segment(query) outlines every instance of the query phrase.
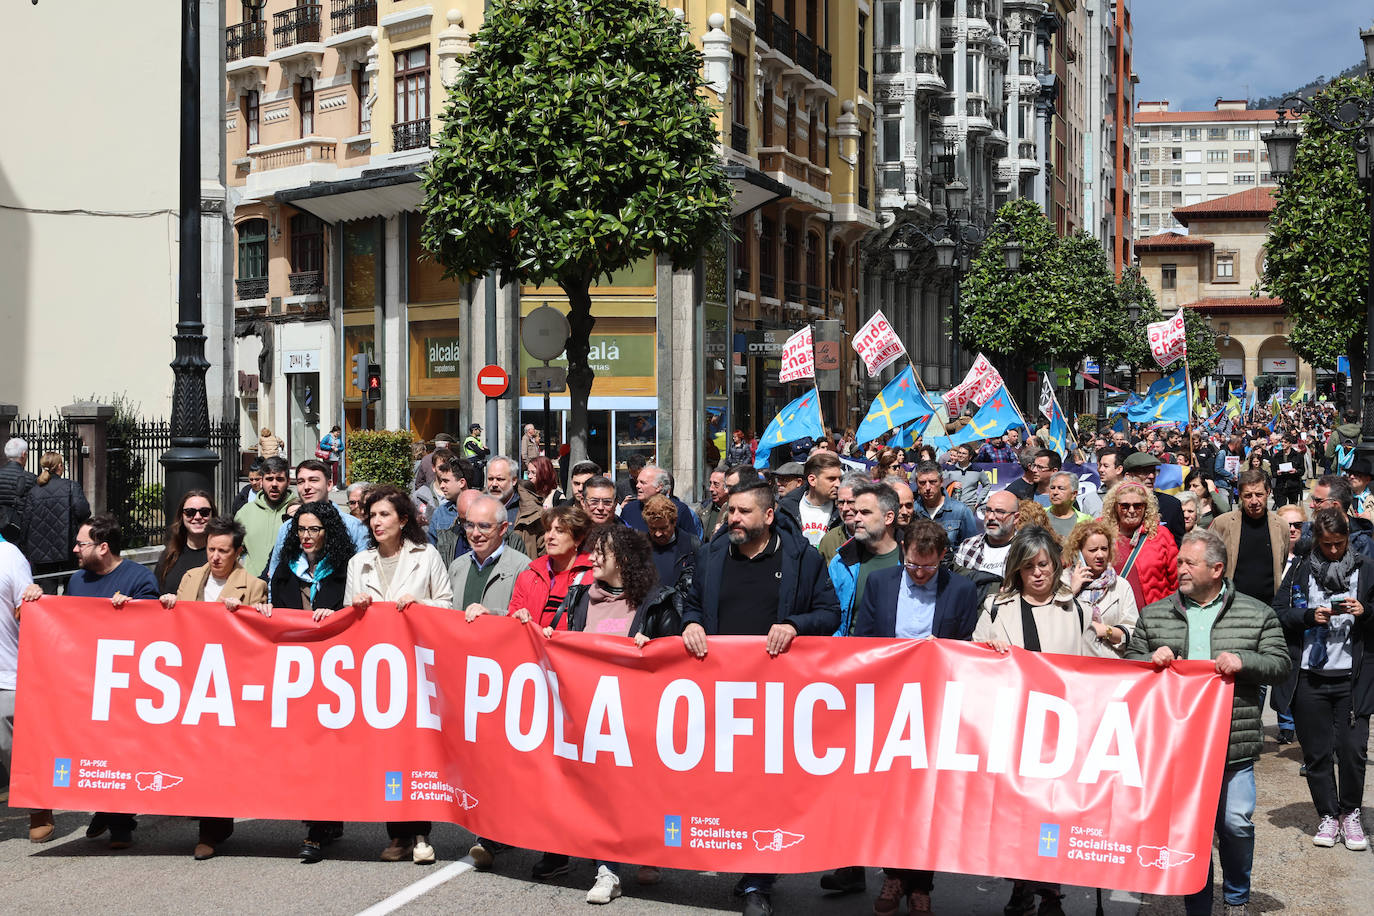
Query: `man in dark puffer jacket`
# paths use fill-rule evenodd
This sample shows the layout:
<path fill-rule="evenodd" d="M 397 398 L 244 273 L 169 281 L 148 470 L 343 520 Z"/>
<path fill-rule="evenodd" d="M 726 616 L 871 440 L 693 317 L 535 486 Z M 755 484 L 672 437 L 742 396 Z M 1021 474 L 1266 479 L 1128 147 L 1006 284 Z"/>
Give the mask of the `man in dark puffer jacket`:
<path fill-rule="evenodd" d="M 1282 683 L 1292 667 L 1280 623 L 1270 607 L 1237 591 L 1224 576 L 1227 558 L 1224 542 L 1211 531 L 1195 530 L 1185 535 L 1178 554 L 1179 591 L 1142 609 L 1126 657 L 1153 661 L 1159 668 L 1167 667 L 1176 659 L 1214 659 L 1217 672 L 1235 678 L 1231 728 L 1217 816 L 1218 846 L 1223 875 L 1223 894 L 1227 916 L 1246 914 L 1254 843 L 1253 813 L 1256 793 L 1253 765 L 1262 745 L 1260 685 Z M 1212 873 L 1209 865 L 1208 882 L 1202 890 L 1185 898 L 1185 912 L 1191 915 L 1212 913 Z"/>

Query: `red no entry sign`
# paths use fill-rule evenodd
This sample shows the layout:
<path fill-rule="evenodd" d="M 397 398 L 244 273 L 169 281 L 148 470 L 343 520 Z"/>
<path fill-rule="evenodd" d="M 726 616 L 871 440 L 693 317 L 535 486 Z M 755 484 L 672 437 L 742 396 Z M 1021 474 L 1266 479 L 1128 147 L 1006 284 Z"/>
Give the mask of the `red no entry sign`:
<path fill-rule="evenodd" d="M 505 370 L 496 365 L 488 365 L 479 370 L 477 381 L 477 386 L 480 392 L 486 396 L 492 398 L 500 397 L 507 389 L 509 382 L 509 377 Z"/>

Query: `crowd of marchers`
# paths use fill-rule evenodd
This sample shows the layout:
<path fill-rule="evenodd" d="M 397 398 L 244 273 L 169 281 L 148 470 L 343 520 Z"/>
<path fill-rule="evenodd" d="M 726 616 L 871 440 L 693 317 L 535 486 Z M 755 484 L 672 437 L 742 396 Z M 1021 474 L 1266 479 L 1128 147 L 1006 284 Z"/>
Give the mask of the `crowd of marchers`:
<path fill-rule="evenodd" d="M 769 655 L 787 652 L 794 639 L 851 636 L 972 641 L 989 649 L 1143 660 L 1165 668 L 1177 659 L 1206 660 L 1235 682 L 1234 704 L 1215 825 L 1225 912 L 1246 913 L 1254 848 L 1255 762 L 1265 744 L 1260 712 L 1266 697 L 1278 715 L 1277 742 L 1300 742 L 1313 805 L 1314 845 L 1366 849 L 1361 813 L 1369 715 L 1374 709 L 1374 673 L 1361 664 L 1374 634 L 1367 621 L 1374 600 L 1373 469 L 1348 451 L 1352 429 L 1321 408 L 1296 408 L 1259 417 L 1256 426 L 1227 437 L 1137 429 L 1108 432 L 1074 456 L 1072 467 L 1094 466 L 1101 483 L 1086 486 L 1037 435 L 1001 437 L 940 452 L 919 444 L 910 453 L 878 444 L 867 458 L 843 438 L 819 442 L 774 469 L 756 470 L 751 443 L 737 431 L 695 505 L 679 499 L 668 470 L 636 461 L 619 481 L 592 462 L 554 464 L 528 430 L 518 459 L 486 455 L 476 428 L 461 445 L 446 438 L 421 451 L 410 489 L 353 482 L 344 505 L 329 498 L 335 467 L 314 457 L 291 466 L 279 455 L 263 458 L 232 511 L 201 490 L 183 495 L 152 569 L 121 558 L 121 526 L 110 514 L 81 517 L 73 499 L 66 522 L 78 568 L 61 587 L 67 595 L 107 598 L 116 609 L 133 600 L 217 602 L 230 613 L 330 615 L 343 608 L 393 602 L 398 614 L 447 607 L 471 621 L 484 614 L 507 615 L 552 637 L 565 632 L 680 641 L 685 652 L 703 658 L 716 635 L 755 635 Z M 8 768 L 21 612 L 46 592 L 31 576 L 51 554 L 33 556 L 23 535 L 0 544 L 0 596 L 14 611 L 0 616 L 0 759 Z M 873 899 L 874 914 L 931 913 L 937 874 L 886 868 Z M 428 822 L 388 823 L 382 860 L 430 863 L 437 859 Z M 631 876 L 641 885 L 665 880 L 656 866 L 596 861 L 588 903 L 609 903 Z M 0 468 L 0 521 L 34 511 L 23 453 L 7 447 L 10 463 Z M 1006 914 L 1063 913 L 1059 886 L 1012 880 Z M 775 874 L 747 874 L 733 886 L 745 914 L 771 914 Z M 95 813 L 86 834 L 125 849 L 138 824 L 132 813 Z M 301 862 L 319 862 L 344 829 L 338 822 L 311 822 L 301 843 Z M 233 833 L 233 819 L 200 818 L 194 857 L 214 857 Z M 827 893 L 866 893 L 873 863 L 860 863 L 821 876 Z M 547 852 L 532 867 L 535 881 L 565 874 L 574 866 L 567 855 Z M 467 852 L 478 869 L 491 869 L 502 848 L 498 838 L 478 838 Z M 1177 496 L 1155 488 L 1162 463 L 1186 464 Z M 1211 871 L 1206 886 L 1183 901 L 1189 915 L 1212 912 Z M 34 843 L 53 837 L 52 811 L 35 811 L 29 822 Z M 1016 462 L 1022 475 L 1004 486 L 985 467 Z"/>

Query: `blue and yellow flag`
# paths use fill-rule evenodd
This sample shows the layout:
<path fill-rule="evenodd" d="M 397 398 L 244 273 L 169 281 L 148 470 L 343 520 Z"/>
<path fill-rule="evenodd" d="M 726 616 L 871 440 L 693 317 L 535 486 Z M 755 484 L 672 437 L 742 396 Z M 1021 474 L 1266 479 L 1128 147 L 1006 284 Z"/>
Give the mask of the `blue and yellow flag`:
<path fill-rule="evenodd" d="M 928 423 L 935 410 L 924 395 L 909 364 L 878 394 L 856 432 L 857 444 L 864 444 L 893 429 L 918 422 L 923 416 Z"/>
<path fill-rule="evenodd" d="M 1073 437 L 1065 417 L 1056 399 L 1051 401 L 1051 415 L 1046 440 L 1047 447 L 1053 450 L 1063 459 L 1067 456 Z"/>
<path fill-rule="evenodd" d="M 767 468 L 772 450 L 776 447 L 806 438 L 819 438 L 825 434 L 820 411 L 820 403 L 818 391 L 814 388 L 785 406 L 769 424 L 760 438 L 755 457 L 755 467 Z"/>
<path fill-rule="evenodd" d="M 1172 374 L 1165 376 L 1152 384 L 1139 404 L 1127 411 L 1127 417 L 1132 422 L 1176 421 L 1186 423 L 1190 421 L 1188 396 L 1184 369 L 1180 368 Z"/>
<path fill-rule="evenodd" d="M 1003 384 L 993 396 L 986 401 L 966 426 L 950 437 L 951 445 L 967 443 L 1003 435 L 1007 430 L 1025 425 L 1022 418 L 1006 388 Z"/>

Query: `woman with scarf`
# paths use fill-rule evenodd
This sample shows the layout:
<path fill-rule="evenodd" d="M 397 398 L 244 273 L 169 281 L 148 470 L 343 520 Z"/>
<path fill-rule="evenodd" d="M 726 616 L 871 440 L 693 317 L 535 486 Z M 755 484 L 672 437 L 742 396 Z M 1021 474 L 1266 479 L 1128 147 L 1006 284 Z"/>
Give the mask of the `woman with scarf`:
<path fill-rule="evenodd" d="M 1110 525 L 1098 518 L 1079 523 L 1068 535 L 1063 552 L 1063 581 L 1087 613 L 1096 641 L 1090 645 L 1093 653 L 1105 657 L 1123 657 L 1138 616 L 1138 610 L 1131 586 L 1116 573 L 1113 563 L 1115 559 L 1115 536 Z"/>
<path fill-rule="evenodd" d="M 1374 562 L 1349 547 L 1349 521 L 1341 509 L 1329 506 L 1316 512 L 1310 525 L 1315 544 L 1311 552 L 1291 566 L 1273 601 L 1299 675 L 1290 706 L 1307 773 L 1307 783 L 1320 821 L 1312 844 L 1330 848 L 1340 841 L 1350 850 L 1365 850 L 1368 846 L 1361 819 L 1370 714 L 1374 711 L 1374 670 L 1363 667 L 1364 654 L 1374 650 L 1374 628 L 1369 621 L 1374 594 Z"/>
<path fill-rule="evenodd" d="M 1140 483 L 1130 480 L 1119 482 L 1103 499 L 1102 519 L 1117 529 L 1114 566 L 1118 575 L 1127 581 L 1133 592 L 1138 609 L 1173 594 L 1178 584 L 1177 558 L 1178 550 L 1171 531 L 1161 524 L 1157 501 L 1151 489 Z"/>
<path fill-rule="evenodd" d="M 1090 615 L 1062 581 L 1061 550 L 1051 532 L 1043 527 L 1031 526 L 1018 531 L 1010 543 L 1001 590 L 987 597 L 971 639 L 1004 654 L 1013 646 L 1031 651 L 1080 656 L 1094 655 L 1096 638 Z M 1017 880 L 1013 882 L 1011 897 L 1004 909 L 1004 913 L 1029 914 L 1037 912 L 1035 896 L 1040 895 L 1039 914 L 1063 913 L 1060 884 Z"/>
<path fill-rule="evenodd" d="M 345 588 L 348 563 L 354 552 L 352 541 L 338 513 L 328 501 L 302 505 L 292 520 L 282 547 L 281 558 L 269 584 L 267 600 L 257 609 L 270 616 L 273 607 L 305 611 L 318 623 L 346 605 Z M 308 833 L 297 855 L 303 863 L 312 864 L 324 859 L 323 847 L 342 836 L 342 822 L 307 822 Z"/>

